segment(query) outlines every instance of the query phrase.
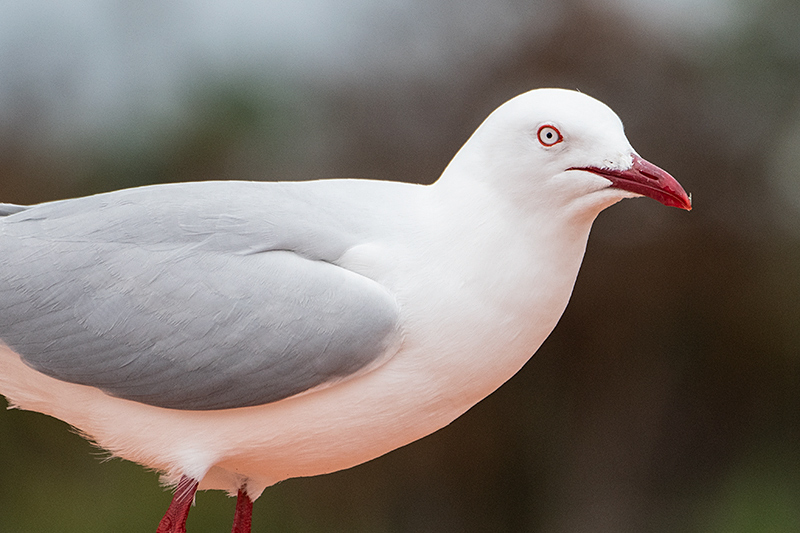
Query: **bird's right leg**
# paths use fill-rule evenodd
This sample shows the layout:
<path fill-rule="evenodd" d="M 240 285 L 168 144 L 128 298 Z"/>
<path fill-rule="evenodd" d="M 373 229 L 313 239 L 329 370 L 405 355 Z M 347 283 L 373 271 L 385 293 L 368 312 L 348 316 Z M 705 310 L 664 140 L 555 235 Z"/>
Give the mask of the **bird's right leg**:
<path fill-rule="evenodd" d="M 251 533 L 252 509 L 253 503 L 246 491 L 247 490 L 243 487 L 238 490 L 236 510 L 232 531 L 232 533 Z"/>
<path fill-rule="evenodd" d="M 186 520 L 198 486 L 198 481 L 184 475 L 179 482 L 172 500 L 168 508 L 157 529 L 156 533 L 186 533 Z"/>

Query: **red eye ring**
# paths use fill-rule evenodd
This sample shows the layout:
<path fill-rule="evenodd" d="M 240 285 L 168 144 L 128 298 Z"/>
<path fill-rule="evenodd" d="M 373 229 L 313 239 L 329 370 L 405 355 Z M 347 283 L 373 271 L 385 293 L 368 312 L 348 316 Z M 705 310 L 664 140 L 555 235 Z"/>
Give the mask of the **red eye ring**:
<path fill-rule="evenodd" d="M 537 138 L 542 145 L 546 147 L 550 147 L 563 141 L 563 137 L 557 128 L 551 125 L 542 125 L 537 132 Z"/>

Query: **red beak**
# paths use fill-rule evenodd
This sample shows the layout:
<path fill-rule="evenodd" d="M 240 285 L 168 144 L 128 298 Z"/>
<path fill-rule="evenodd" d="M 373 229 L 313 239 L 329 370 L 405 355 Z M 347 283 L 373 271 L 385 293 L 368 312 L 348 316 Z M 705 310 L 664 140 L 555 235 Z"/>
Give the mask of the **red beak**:
<path fill-rule="evenodd" d="M 613 187 L 649 197 L 654 199 L 667 206 L 672 206 L 687 210 L 692 210 L 691 200 L 680 184 L 667 172 L 634 154 L 632 167 L 627 170 L 613 170 L 594 167 L 576 168 L 576 170 L 582 170 L 595 173 L 611 181 Z"/>

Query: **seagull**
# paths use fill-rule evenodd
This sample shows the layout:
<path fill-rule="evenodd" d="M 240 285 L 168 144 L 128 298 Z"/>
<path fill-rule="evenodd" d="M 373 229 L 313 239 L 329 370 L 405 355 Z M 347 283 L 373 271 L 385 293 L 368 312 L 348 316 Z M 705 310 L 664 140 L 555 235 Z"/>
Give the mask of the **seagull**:
<path fill-rule="evenodd" d="M 153 185 L 28 206 L 0 203 L 0 390 L 12 407 L 40 412 L 64 421 L 109 453 L 159 471 L 176 492 L 156 532 L 182 533 L 196 490 L 219 489 L 237 497 L 233 533 L 250 532 L 252 504 L 268 486 L 289 478 L 325 474 L 363 463 L 443 428 L 505 382 L 527 362 L 556 325 L 569 300 L 594 219 L 605 208 L 627 197 L 648 196 L 668 206 L 691 210 L 691 199 L 671 175 L 640 157 L 627 141 L 620 118 L 606 105 L 580 92 L 538 88 L 511 99 L 492 113 L 460 149 L 435 183 L 427 185 L 360 179 L 332 179 L 302 182 L 217 181 Z"/>

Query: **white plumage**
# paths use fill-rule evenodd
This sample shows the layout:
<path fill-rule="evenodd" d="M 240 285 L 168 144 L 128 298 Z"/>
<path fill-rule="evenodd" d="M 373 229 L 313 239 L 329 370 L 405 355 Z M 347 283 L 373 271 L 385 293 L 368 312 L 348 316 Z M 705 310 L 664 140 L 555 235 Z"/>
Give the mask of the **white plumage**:
<path fill-rule="evenodd" d="M 171 482 L 199 480 L 199 489 L 220 489 L 255 500 L 266 487 L 286 478 L 321 474 L 355 466 L 422 437 L 450 423 L 516 373 L 550 333 L 567 305 L 593 220 L 601 210 L 626 197 L 646 194 L 668 205 L 691 209 L 688 197 L 672 177 L 635 155 L 615 114 L 602 103 L 572 90 L 540 89 L 519 96 L 495 110 L 458 153 L 437 182 L 429 186 L 362 180 L 332 180 L 298 183 L 209 183 L 156 186 L 25 208 L 7 206 L 0 221 L 0 296 L 0 390 L 15 406 L 63 419 L 115 455 L 164 472 Z M 189 503 L 177 496 L 158 531 L 181 531 Z M 249 509 L 237 510 L 237 531 L 249 531 Z M 272 333 L 285 335 L 269 353 L 259 351 Z M 348 349 L 361 330 L 365 336 L 362 345 Z M 307 325 L 324 311 L 326 320 Z M 39 257 L 27 252 L 38 242 Z M 238 282 L 236 294 L 224 293 Z"/>

